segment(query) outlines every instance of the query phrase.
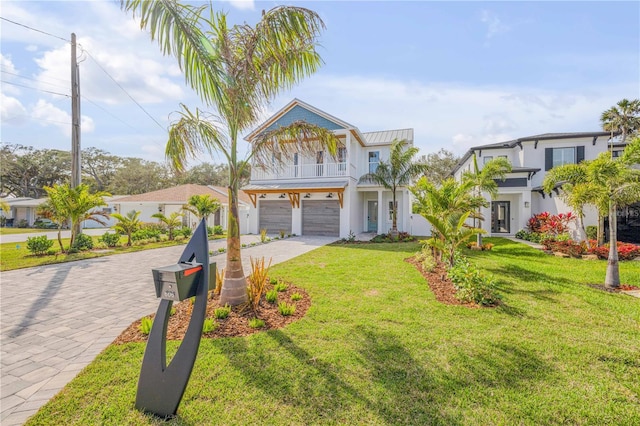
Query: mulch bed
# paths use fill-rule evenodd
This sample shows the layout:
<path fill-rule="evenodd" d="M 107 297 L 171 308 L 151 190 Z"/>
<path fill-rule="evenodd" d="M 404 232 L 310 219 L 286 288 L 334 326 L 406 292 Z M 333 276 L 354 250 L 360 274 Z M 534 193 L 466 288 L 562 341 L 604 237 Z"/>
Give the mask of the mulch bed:
<path fill-rule="evenodd" d="M 447 276 L 446 267 L 441 263 L 436 266 L 433 271 L 429 271 L 425 270 L 420 262 L 417 262 L 415 256 L 405 259 L 405 261 L 415 266 L 425 279 L 436 298 L 439 302 L 450 305 L 460 305 L 472 308 L 479 308 L 480 306 L 474 303 L 464 303 L 455 297 L 456 290 L 455 286 Z"/>
<path fill-rule="evenodd" d="M 605 286 L 601 284 L 588 284 L 590 287 L 598 289 L 603 291 L 615 293 L 622 291 L 640 290 L 640 287 L 639 287 L 632 285 L 623 284 L 619 286 L 620 287 L 614 289 L 608 288 Z"/>
<path fill-rule="evenodd" d="M 212 338 L 245 336 L 262 331 L 281 328 L 303 317 L 306 313 L 311 304 L 310 296 L 302 289 L 287 282 L 288 286 L 286 291 L 278 292 L 278 301 L 273 304 L 266 301 L 263 296 L 255 313 L 250 307 L 233 307 L 231 312 L 226 319 L 215 319 L 214 313 L 215 309 L 220 307 L 219 296 L 213 296 L 213 292 L 210 292 L 206 317 L 214 319 L 218 326 L 213 332 L 203 334 L 203 338 Z M 175 314 L 170 317 L 167 329 L 167 340 L 182 340 L 186 331 L 191 317 L 192 305 L 190 299 L 174 304 Z M 134 322 L 115 339 L 114 344 L 122 344 L 130 342 L 144 342 L 149 337 L 139 331 L 141 319 Z M 278 303 L 284 301 L 290 304 L 295 304 L 295 312 L 289 316 L 282 316 L 278 309 Z M 261 328 L 251 328 L 248 323 L 249 320 L 256 317 L 262 319 L 266 324 Z M 295 293 L 299 293 L 303 298 L 297 301 L 291 301 L 291 295 Z M 273 285 L 267 284 L 266 291 L 271 290 Z M 148 316 L 153 319 L 156 314 L 152 314 Z"/>

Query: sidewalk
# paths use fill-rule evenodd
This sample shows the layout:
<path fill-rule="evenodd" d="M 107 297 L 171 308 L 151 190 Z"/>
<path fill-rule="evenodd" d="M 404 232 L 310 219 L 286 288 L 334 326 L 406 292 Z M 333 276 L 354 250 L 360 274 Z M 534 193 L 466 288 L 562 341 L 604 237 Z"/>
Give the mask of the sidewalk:
<path fill-rule="evenodd" d="M 48 239 L 56 240 L 57 238 L 58 230 L 42 230 L 41 232 L 37 232 L 17 234 L 12 234 L 0 235 L 0 243 L 11 243 L 26 242 L 28 237 L 32 237 L 46 235 Z M 110 228 L 86 228 L 81 231 L 87 235 L 96 236 L 100 236 L 109 231 L 114 231 Z M 62 230 L 62 238 L 70 238 L 71 230 Z"/>
<path fill-rule="evenodd" d="M 22 424 L 71 380 L 135 320 L 152 313 L 157 309 L 158 301 L 155 297 L 151 268 L 176 263 L 185 246 L 165 248 L 4 272 L 0 276 L 0 354 L 1 376 L 0 399 L 0 423 L 5 426 Z M 334 241 L 332 237 L 306 237 L 300 236 L 243 249 L 243 263 L 246 269 L 250 268 L 249 256 L 271 258 L 274 264 L 282 262 Z M 219 269 L 225 266 L 225 254 L 212 257 Z M 210 241 L 210 249 L 215 250 L 226 245 L 226 240 Z M 259 241 L 259 236 L 242 236 L 243 244 Z"/>

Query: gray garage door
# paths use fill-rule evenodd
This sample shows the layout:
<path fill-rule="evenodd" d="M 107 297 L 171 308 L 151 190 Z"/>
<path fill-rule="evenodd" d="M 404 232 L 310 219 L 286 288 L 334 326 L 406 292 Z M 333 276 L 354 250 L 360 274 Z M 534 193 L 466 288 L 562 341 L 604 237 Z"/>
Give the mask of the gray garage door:
<path fill-rule="evenodd" d="M 291 205 L 288 200 L 261 200 L 259 203 L 259 229 L 267 229 L 268 234 L 277 234 L 282 230 L 287 233 L 291 233 L 292 214 Z"/>
<path fill-rule="evenodd" d="M 338 200 L 309 200 L 302 202 L 302 234 L 306 235 L 339 236 L 340 226 L 340 208 Z"/>

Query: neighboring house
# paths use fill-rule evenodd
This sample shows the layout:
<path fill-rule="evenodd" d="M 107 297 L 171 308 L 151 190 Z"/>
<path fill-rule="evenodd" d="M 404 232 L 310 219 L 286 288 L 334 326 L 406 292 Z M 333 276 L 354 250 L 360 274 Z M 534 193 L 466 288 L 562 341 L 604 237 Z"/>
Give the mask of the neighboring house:
<path fill-rule="evenodd" d="M 473 155 L 476 154 L 479 167 L 493 158 L 504 157 L 512 163 L 512 171 L 504 181 L 496 180 L 499 188 L 497 199 L 492 200 L 489 208 L 483 209 L 482 213 L 485 218 L 481 226 L 491 235 L 514 235 L 518 230 L 526 228 L 528 220 L 532 215 L 546 211 L 555 214 L 572 211 L 558 196 L 559 189 L 550 194 L 544 192 L 541 187 L 547 170 L 560 165 L 594 159 L 602 152 L 612 149 L 614 156 L 619 156 L 625 145 L 613 142 L 609 132 L 582 132 L 578 133 L 550 133 L 526 137 L 494 144 L 473 147 L 463 157 L 454 170 L 453 175 L 458 180 L 464 171 L 473 171 Z M 596 209 L 588 207 L 585 211 L 584 225 L 597 225 L 598 219 Z M 627 222 L 623 218 L 620 224 L 620 230 L 624 233 Z M 636 216 L 640 211 L 640 205 L 631 208 L 636 210 Z M 640 228 L 634 229 L 640 236 Z M 635 226 L 640 227 L 640 222 Z"/>
<path fill-rule="evenodd" d="M 47 197 L 36 199 L 28 198 L 21 198 L 5 199 L 11 208 L 11 213 L 8 217 L 7 226 L 17 227 L 24 224 L 24 227 L 33 227 L 36 220 L 42 216 L 38 214 L 39 207 L 49 199 Z M 115 219 L 107 217 L 102 219 L 106 224 L 102 225 L 92 220 L 82 221 L 82 228 L 93 228 L 110 227 L 115 223 Z M 109 197 L 103 197 L 107 205 L 92 210 L 96 211 L 101 211 L 108 215 L 114 211 L 115 205 L 114 201 L 123 196 L 113 196 Z"/>
<path fill-rule="evenodd" d="M 385 233 L 391 229 L 391 192 L 363 178 L 369 173 L 375 171 L 380 162 L 388 159 L 391 144 L 394 139 L 404 140 L 413 145 L 413 129 L 405 129 L 363 133 L 356 127 L 297 99 L 295 99 L 250 133 L 245 139 L 250 143 L 263 132 L 298 121 L 303 121 L 323 127 L 334 132 L 342 143 L 335 159 L 320 148 L 312 158 L 296 153 L 290 158 L 284 159 L 284 165 L 266 169 L 253 165 L 250 183 L 242 189 L 251 199 L 251 210 L 249 220 L 249 232 L 256 233 L 263 229 L 272 234 L 281 232 L 303 235 L 322 235 L 346 238 L 352 232 L 356 234 L 364 232 Z M 409 191 L 404 187 L 397 190 L 398 230 L 412 232 L 411 198 Z M 427 231 L 422 229 L 418 234 L 425 235 Z M 414 219 L 422 224 L 421 217 Z"/>
<path fill-rule="evenodd" d="M 198 220 L 197 216 L 189 212 L 182 210 L 183 205 L 187 204 L 190 197 L 194 195 L 209 195 L 220 202 L 221 208 L 207 219 L 209 226 L 220 225 L 226 230 L 227 226 L 228 202 L 228 193 L 227 188 L 192 184 L 186 184 L 170 188 L 119 198 L 116 204 L 116 212 L 124 215 L 133 210 L 141 212 L 139 219 L 144 222 L 159 222 L 159 219 L 153 218 L 152 215 L 160 212 L 166 216 L 170 216 L 173 212 L 184 213 L 183 220 L 183 225 L 193 227 L 197 224 Z M 247 233 L 247 220 L 250 201 L 247 195 L 241 191 L 239 195 L 240 225 L 241 233 Z"/>

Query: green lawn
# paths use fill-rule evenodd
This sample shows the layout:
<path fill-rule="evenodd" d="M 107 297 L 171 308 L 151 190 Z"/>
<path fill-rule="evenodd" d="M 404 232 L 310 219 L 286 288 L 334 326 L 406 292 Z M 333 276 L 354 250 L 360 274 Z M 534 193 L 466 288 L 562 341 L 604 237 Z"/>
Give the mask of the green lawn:
<path fill-rule="evenodd" d="M 404 260 L 418 249 L 418 244 L 390 244 L 327 246 L 272 268 L 272 276 L 281 277 L 308 290 L 313 303 L 305 318 L 281 330 L 260 333 L 244 338 L 202 340 L 196 364 L 176 419 L 167 422 L 178 425 L 233 424 L 311 425 L 316 424 L 409 425 L 530 425 L 549 424 L 638 425 L 640 419 L 640 300 L 626 295 L 606 293 L 586 285 L 603 282 L 606 262 L 559 259 L 505 239 L 486 239 L 496 244 L 492 252 L 468 252 L 469 256 L 498 278 L 505 304 L 497 309 L 474 309 L 437 303 L 421 275 Z M 164 424 L 133 409 L 144 343 L 109 347 L 27 423 L 33 425 Z M 622 281 L 640 284 L 640 262 L 621 263 Z M 167 344 L 171 353 L 177 349 L 177 341 Z"/>
<path fill-rule="evenodd" d="M 53 231 L 54 232 L 58 230 L 54 229 L 50 229 L 30 228 L 14 228 L 0 227 L 0 235 L 24 234 L 35 233 L 49 232 Z"/>

